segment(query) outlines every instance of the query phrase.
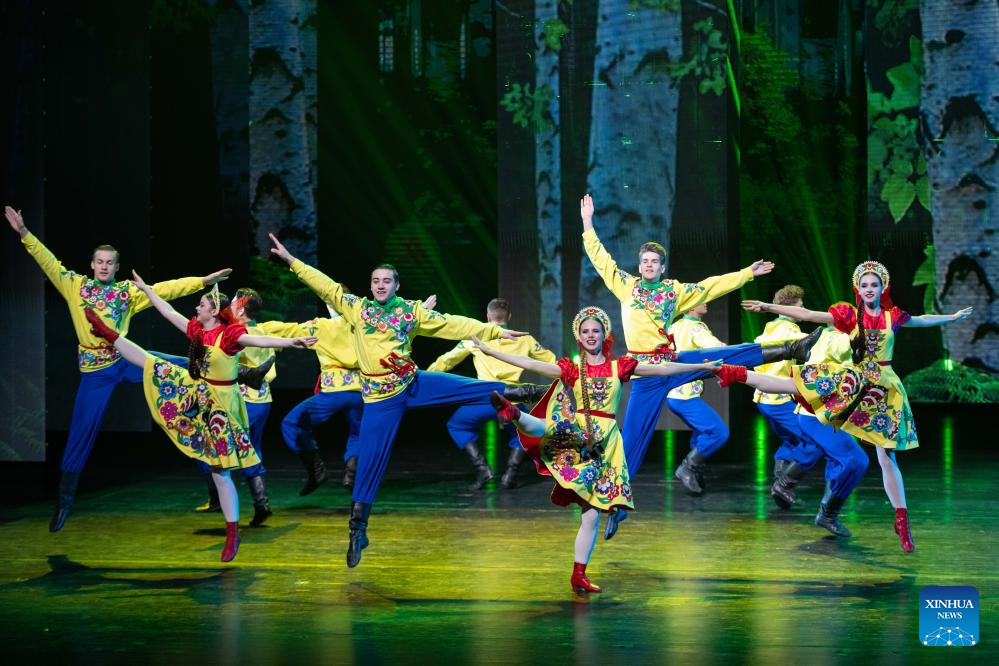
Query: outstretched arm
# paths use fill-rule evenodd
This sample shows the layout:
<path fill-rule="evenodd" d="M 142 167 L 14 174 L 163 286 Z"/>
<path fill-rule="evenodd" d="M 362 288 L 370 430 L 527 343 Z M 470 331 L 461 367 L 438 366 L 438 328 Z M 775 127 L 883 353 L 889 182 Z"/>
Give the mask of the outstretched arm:
<path fill-rule="evenodd" d="M 668 376 L 692 372 L 712 372 L 722 365 L 722 360 L 697 364 L 680 363 L 672 362 L 660 365 L 640 364 L 635 367 L 634 375 L 642 377 L 645 376 Z"/>
<path fill-rule="evenodd" d="M 828 312 L 823 312 L 810 310 L 806 308 L 794 306 L 780 305 L 754 300 L 744 300 L 741 304 L 744 310 L 755 312 L 767 312 L 785 316 L 804 321 L 809 321 L 817 323 L 828 324 L 834 323 L 834 317 Z"/>
<path fill-rule="evenodd" d="M 272 244 L 271 253 L 285 262 L 304 284 L 308 287 L 333 310 L 353 323 L 352 312 L 349 299 L 346 295 L 343 286 L 332 279 L 317 269 L 308 265 L 292 256 L 274 234 L 268 234 Z"/>
<path fill-rule="evenodd" d="M 9 205 L 5 207 L 5 216 L 11 227 L 23 240 L 29 233 L 23 221 L 23 218 L 20 211 L 16 211 Z"/>
<path fill-rule="evenodd" d="M 471 339 L 474 346 L 484 354 L 514 366 L 537 373 L 541 375 L 556 378 L 561 377 L 561 370 L 558 365 L 535 360 L 524 356 L 509 354 L 493 349 L 483 344 L 477 337 L 473 336 Z"/>
<path fill-rule="evenodd" d="M 603 280 L 610 291 L 619 299 L 625 299 L 630 298 L 631 288 L 628 281 L 634 277 L 624 271 L 620 270 L 618 265 L 601 243 L 594 229 L 592 219 L 594 211 L 593 199 L 587 194 L 580 200 L 580 210 L 583 226 L 583 239 L 584 249 L 593 267 Z"/>
<path fill-rule="evenodd" d="M 312 336 L 307 336 L 291 338 L 278 337 L 266 335 L 256 335 L 244 334 L 237 339 L 240 344 L 245 347 L 275 348 L 279 349 L 288 348 L 294 348 L 307 349 L 318 342 L 318 337 Z"/>
<path fill-rule="evenodd" d="M 179 313 L 165 300 L 159 295 L 148 285 L 143 280 L 136 271 L 132 270 L 133 282 L 140 291 L 145 294 L 154 308 L 168 321 L 187 335 L 188 319 Z"/>
<path fill-rule="evenodd" d="M 968 307 L 949 315 L 923 315 L 911 317 L 904 325 L 904 327 L 927 327 L 940 326 L 961 321 L 970 316 L 973 312 L 973 308 Z"/>

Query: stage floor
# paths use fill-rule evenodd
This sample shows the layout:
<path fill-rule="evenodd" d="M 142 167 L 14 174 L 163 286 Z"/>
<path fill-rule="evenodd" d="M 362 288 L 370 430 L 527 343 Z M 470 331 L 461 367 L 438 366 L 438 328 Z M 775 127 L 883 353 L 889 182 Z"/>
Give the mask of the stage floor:
<path fill-rule="evenodd" d="M 811 524 L 822 489 L 821 473 L 815 473 L 802 484 L 800 508 L 778 511 L 766 491 L 771 459 L 761 447 L 747 450 L 744 464 L 715 464 L 707 474 L 708 494 L 692 498 L 664 472 L 684 453 L 673 445 L 637 478 L 635 495 L 639 508 L 610 543 L 600 540 L 588 571 L 606 592 L 583 599 L 571 593 L 568 581 L 578 513 L 548 504 L 549 483 L 523 467 L 524 488 L 469 491 L 464 466 L 439 470 L 433 460 L 411 449 L 395 459 L 368 528 L 371 542 L 358 569 L 345 568 L 348 494 L 333 482 L 306 498 L 297 496 L 302 471 L 288 462 L 270 471 L 270 491 L 275 514 L 263 528 L 244 527 L 239 557 L 228 566 L 217 561 L 223 540 L 220 516 L 193 514 L 205 488 L 197 476 L 177 469 L 162 473 L 122 474 L 118 483 L 82 494 L 63 532 L 48 534 L 49 500 L 5 508 L 0 517 L 0 653 L 25 659 L 100 663 L 140 656 L 148 662 L 269 663 L 640 663 L 678 658 L 681 663 L 807 663 L 845 661 L 939 662 L 956 656 L 919 644 L 918 593 L 926 585 L 972 585 L 980 592 L 981 644 L 961 650 L 959 658 L 995 662 L 999 655 L 996 498 L 999 494 L 997 456 L 986 449 L 954 456 L 951 447 L 929 442 L 903 460 L 916 553 L 901 552 L 875 461 L 841 518 L 856 536 L 840 540 Z M 245 489 L 241 489 L 245 522 L 253 514 Z"/>

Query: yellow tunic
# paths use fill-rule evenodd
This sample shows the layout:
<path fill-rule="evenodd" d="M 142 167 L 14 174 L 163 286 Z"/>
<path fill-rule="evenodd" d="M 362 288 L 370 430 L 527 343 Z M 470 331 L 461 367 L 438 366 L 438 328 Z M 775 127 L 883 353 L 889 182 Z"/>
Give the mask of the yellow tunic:
<path fill-rule="evenodd" d="M 539 441 L 520 435 L 525 447 L 532 449 L 536 446 L 540 461 L 560 487 L 573 493 L 589 505 L 605 511 L 617 506 L 634 509 L 630 479 L 624 452 L 622 436 L 615 417 L 620 402 L 622 382 L 618 376 L 618 360 L 599 366 L 590 366 L 588 372 L 604 369 L 607 377 L 588 376 L 586 381 L 589 393 L 594 446 L 588 446 L 584 439 L 587 428 L 581 381 L 577 378 L 569 391 L 561 379 L 557 381 L 531 413 L 540 417 L 543 409 L 547 432 Z M 552 497 L 554 503 L 565 505 L 572 493 L 559 493 L 557 487 Z M 564 364 L 573 365 L 567 358 L 558 363 L 565 370 Z"/>
<path fill-rule="evenodd" d="M 621 301 L 621 315 L 625 339 L 630 355 L 643 364 L 660 364 L 670 361 L 658 349 L 667 344 L 666 334 L 674 319 L 692 308 L 715 299 L 739 288 L 753 279 L 752 271 L 748 268 L 732 273 L 711 277 L 697 283 L 684 283 L 668 278 L 657 283 L 646 283 L 639 277 L 622 270 L 601 244 L 594 230 L 587 230 L 582 235 L 585 250 L 597 272 L 610 290 Z"/>
<path fill-rule="evenodd" d="M 449 372 L 471 354 L 478 380 L 495 381 L 511 384 L 519 382 L 524 369 L 509 364 L 487 355 L 476 349 L 470 340 L 463 340 L 452 349 L 435 360 L 426 370 L 437 372 Z M 555 354 L 544 348 L 531 336 L 527 335 L 514 339 L 500 339 L 484 342 L 486 346 L 508 354 L 528 357 L 542 362 L 554 364 L 556 360 Z"/>
<path fill-rule="evenodd" d="M 345 293 L 342 286 L 315 268 L 295 259 L 290 269 L 326 303 L 344 318 L 351 327 L 352 344 L 361 374 L 362 395 L 365 402 L 374 402 L 394 397 L 406 389 L 415 379 L 417 368 L 411 359 L 412 339 L 418 335 L 463 341 L 474 336 L 484 340 L 492 340 L 502 336 L 502 328 L 495 324 L 488 324 L 466 317 L 444 314 L 424 308 L 422 302 L 405 300 L 399 297 L 382 305 L 374 300 Z"/>
<path fill-rule="evenodd" d="M 240 391 L 246 403 L 260 404 L 271 403 L 272 398 L 269 386 L 277 377 L 277 365 L 276 362 L 266 374 L 260 389 L 256 389 L 239 384 Z M 256 368 L 268 360 L 274 353 L 275 349 L 252 347 L 247 347 L 239 355 L 239 365 L 251 368 Z M 248 335 L 268 335 L 256 322 L 250 321 L 246 325 Z"/>
<path fill-rule="evenodd" d="M 885 311 L 885 328 L 866 328 L 866 355 L 859 365 L 828 362 L 801 366 L 794 378 L 796 387 L 823 423 L 829 423 L 859 439 L 887 449 L 906 450 L 918 448 L 918 440 L 911 408 L 902 382 L 890 364 L 893 355 L 894 337 L 891 311 Z M 858 335 L 855 327 L 852 336 Z"/>
<path fill-rule="evenodd" d="M 111 344 L 91 333 L 91 325 L 86 321 L 84 313 L 86 306 L 94 309 L 104 320 L 107 325 L 122 335 L 127 335 L 131 316 L 151 306 L 148 297 L 128 280 L 106 283 L 66 270 L 62 263 L 30 232 L 21 239 L 22 243 L 69 306 L 71 320 L 78 338 L 78 363 L 81 372 L 90 372 L 108 367 L 121 359 L 120 355 Z M 204 287 L 201 278 L 190 277 L 156 283 L 152 287 L 153 291 L 167 301 L 197 292 Z"/>
<path fill-rule="evenodd" d="M 810 351 L 807 364 L 814 364 L 830 363 L 842 366 L 852 366 L 852 350 L 849 336 L 839 331 L 834 327 L 830 326 L 824 328 L 822 332 Z M 797 414 L 815 418 L 815 414 L 805 409 L 799 404 L 795 410 Z M 801 372 L 799 367 L 796 372 Z"/>
<path fill-rule="evenodd" d="M 774 344 L 792 341 L 805 337 L 803 333 L 795 320 L 783 316 L 779 316 L 765 325 L 764 332 L 753 341 L 762 344 Z M 793 365 L 791 361 L 779 361 L 754 368 L 755 372 L 776 377 L 790 377 Z M 783 404 L 793 399 L 790 394 L 770 394 L 755 390 L 753 401 L 760 404 L 774 405 Z"/>
<path fill-rule="evenodd" d="M 145 397 L 153 418 L 177 447 L 187 456 L 202 461 L 215 468 L 228 469 L 250 467 L 260 463 L 249 436 L 249 419 L 236 379 L 239 354 L 229 357 L 219 346 L 225 327 L 219 325 L 217 338 L 206 350 L 205 365 L 207 369 L 202 379 L 193 379 L 186 369 L 150 355 L 146 358 L 143 381 Z M 215 385 L 211 381 L 225 383 Z"/>
<path fill-rule="evenodd" d="M 303 323 L 290 323 L 275 321 L 261 323 L 260 327 L 265 334 L 285 338 L 308 336 L 318 337 L 318 342 L 311 348 L 316 354 L 320 364 L 320 375 L 317 384 L 318 392 L 361 391 L 356 354 L 353 349 L 351 328 L 344 318 L 335 313 L 329 318 L 317 318 Z"/>
<path fill-rule="evenodd" d="M 677 351 L 683 351 L 721 347 L 725 346 L 725 343 L 716 338 L 705 323 L 701 319 L 690 316 L 685 316 L 670 326 L 669 333 L 673 335 Z M 685 400 L 700 397 L 703 392 L 703 380 L 697 380 L 671 390 L 667 397 L 671 399 Z"/>

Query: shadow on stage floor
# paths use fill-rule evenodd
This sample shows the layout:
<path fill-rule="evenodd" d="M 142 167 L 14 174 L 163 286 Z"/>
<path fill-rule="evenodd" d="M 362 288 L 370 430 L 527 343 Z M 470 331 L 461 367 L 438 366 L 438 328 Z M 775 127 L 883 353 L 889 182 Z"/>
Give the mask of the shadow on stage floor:
<path fill-rule="evenodd" d="M 61 533 L 47 533 L 54 475 L 43 466 L 2 466 L 4 504 L 0 517 L 0 654 L 40 660 L 115 662 L 139 655 L 147 661 L 370 663 L 393 662 L 610 663 L 676 659 L 683 663 L 855 660 L 938 661 L 945 656 L 919 643 L 919 591 L 926 585 L 972 585 L 981 593 L 981 643 L 960 656 L 995 662 L 999 585 L 995 553 L 999 550 L 994 503 L 999 490 L 999 456 L 986 439 L 987 413 L 924 411 L 919 417 L 921 448 L 901 458 L 917 550 L 911 555 L 900 551 L 876 460 L 841 517 L 856 536 L 839 540 L 811 524 L 823 486 L 820 471 L 802 482 L 799 507 L 781 512 L 767 494 L 775 442 L 753 424 L 740 428 L 707 472 L 708 493 L 689 497 L 668 473 L 687 450 L 686 434 L 658 435 L 648 461 L 635 483 L 637 510 L 611 542 L 599 541 L 589 571 L 606 592 L 586 598 L 571 594 L 568 582 L 578 513 L 548 504 L 549 482 L 522 468 L 522 488 L 470 490 L 467 463 L 447 442 L 409 437 L 400 442 L 369 526 L 370 545 L 357 569 L 344 567 L 348 494 L 333 482 L 300 498 L 301 469 L 286 451 L 267 456 L 274 516 L 261 528 L 244 527 L 239 558 L 229 566 L 217 562 L 224 537 L 219 516 L 192 513 L 205 494 L 203 480 L 158 434 L 103 435 L 72 516 Z M 496 466 L 505 463 L 506 449 L 491 440 L 487 447 Z M 241 488 L 244 517 L 252 513 L 247 492 Z M 339 466 L 329 446 L 330 467 Z"/>

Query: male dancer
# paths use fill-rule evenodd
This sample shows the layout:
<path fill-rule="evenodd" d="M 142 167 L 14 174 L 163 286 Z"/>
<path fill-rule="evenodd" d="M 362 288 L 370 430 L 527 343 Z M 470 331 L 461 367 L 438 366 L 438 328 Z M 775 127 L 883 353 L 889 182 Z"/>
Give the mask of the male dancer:
<path fill-rule="evenodd" d="M 457 340 L 475 337 L 487 340 L 502 338 L 513 339 L 527 334 L 464 317 L 444 314 L 425 309 L 420 301 L 409 301 L 396 296 L 399 285 L 398 272 L 389 264 L 378 265 L 371 274 L 371 298 L 362 298 L 345 293 L 341 285 L 316 269 L 294 258 L 272 233 L 272 253 L 288 263 L 292 271 L 326 303 L 343 316 L 352 327 L 352 341 L 358 356 L 364 408 L 361 425 L 357 476 L 352 496 L 347 565 L 352 568 L 360 562 L 362 549 L 368 546 L 366 529 L 371 507 L 383 477 L 401 419 L 409 408 L 450 404 L 487 403 L 493 391 L 502 392 L 513 401 L 519 401 L 523 392 L 499 382 L 485 382 L 452 375 L 419 371 L 411 359 L 412 339 L 419 335 Z"/>
<path fill-rule="evenodd" d="M 480 489 L 493 478 L 493 473 L 476 444 L 482 426 L 495 418 L 496 413 L 491 404 L 465 405 L 458 408 L 447 423 L 448 430 L 456 446 L 466 452 L 476 470 L 476 480 L 471 489 Z M 449 372 L 471 354 L 478 379 L 485 381 L 499 381 L 511 385 L 517 385 L 523 372 L 522 368 L 511 365 L 478 351 L 470 340 L 462 340 L 450 351 L 442 355 L 428 367 L 427 372 Z M 554 353 L 544 348 L 529 334 L 513 340 L 499 339 L 483 344 L 508 354 L 523 356 L 546 363 L 555 364 L 556 357 Z M 513 488 L 516 484 L 516 477 L 519 466 L 525 455 L 514 425 L 509 424 L 503 428 L 508 437 L 509 455 L 506 470 L 501 478 L 501 484 L 506 488 Z M 509 302 L 502 298 L 495 298 L 487 304 L 486 321 L 506 329 L 510 319 L 511 313 Z M 536 394 L 525 399 L 532 404 L 540 400 L 548 389 L 548 385 L 538 385 Z"/>
<path fill-rule="evenodd" d="M 770 493 L 778 507 L 788 509 L 794 504 L 795 498 L 793 490 L 800 480 L 823 456 L 822 450 L 808 437 L 804 436 L 799 427 L 795 400 L 788 394 L 769 394 L 756 390 L 752 400 L 782 443 L 774 455 L 774 480 Z M 754 340 L 759 343 L 776 343 L 795 340 L 805 337 L 795 319 L 785 316 L 779 316 L 766 324 L 764 332 Z M 774 304 L 802 306 L 804 290 L 798 285 L 786 285 L 775 293 Z M 788 360 L 757 367 L 756 372 L 778 377 L 790 377 L 792 365 Z"/>
<path fill-rule="evenodd" d="M 702 475 L 704 465 L 707 459 L 727 442 L 730 434 L 728 426 L 715 410 L 702 399 L 703 380 L 698 380 L 671 390 L 667 395 L 667 407 L 685 422 L 692 431 L 689 453 L 675 470 L 674 476 L 694 495 L 702 494 L 705 487 Z M 715 337 L 703 319 L 708 310 L 708 305 L 703 303 L 692 308 L 670 327 L 669 332 L 673 337 L 677 351 L 686 351 L 724 347 L 725 343 Z"/>
<path fill-rule="evenodd" d="M 663 364 L 678 358 L 667 332 L 675 317 L 702 303 L 708 302 L 740 287 L 754 278 L 772 272 L 773 263 L 761 260 L 738 272 L 708 278 L 698 283 L 685 283 L 663 278 L 666 255 L 663 246 L 652 241 L 639 247 L 639 276 L 632 275 L 621 269 L 600 243 L 593 226 L 594 205 L 591 196 L 585 195 L 580 203 L 584 248 L 592 264 L 610 290 L 621 302 L 621 316 L 628 354 L 641 363 Z M 660 414 L 665 405 L 668 382 L 661 377 L 641 377 L 633 380 L 622 431 L 626 459 L 633 478 L 638 472 Z M 680 360 L 687 362 L 740 358 L 753 366 L 797 356 L 803 360 L 814 338 L 765 348 L 757 344 L 747 344 L 693 352 L 684 352 Z M 604 538 L 612 538 L 620 521 L 627 517 L 628 512 L 616 511 L 609 515 Z"/>
<path fill-rule="evenodd" d="M 105 340 L 94 335 L 84 315 L 85 308 L 91 308 L 120 335 L 127 335 L 131 316 L 151 306 L 149 298 L 129 281 L 116 281 L 115 277 L 120 265 L 118 251 L 110 245 L 101 245 L 93 250 L 91 263 L 92 279 L 68 270 L 27 228 L 20 212 L 7 205 L 4 213 L 11 227 L 20 237 L 23 245 L 67 303 L 72 323 L 78 338 L 78 362 L 81 375 L 62 461 L 57 506 L 49 525 L 51 533 L 61 530 L 71 511 L 81 473 L 89 456 L 112 394 L 117 386 L 124 382 L 142 384 L 142 368 L 120 361 L 120 353 Z M 157 283 L 152 286 L 153 291 L 167 301 L 193 293 L 227 278 L 232 270 L 227 268 L 203 277 L 190 277 Z"/>

